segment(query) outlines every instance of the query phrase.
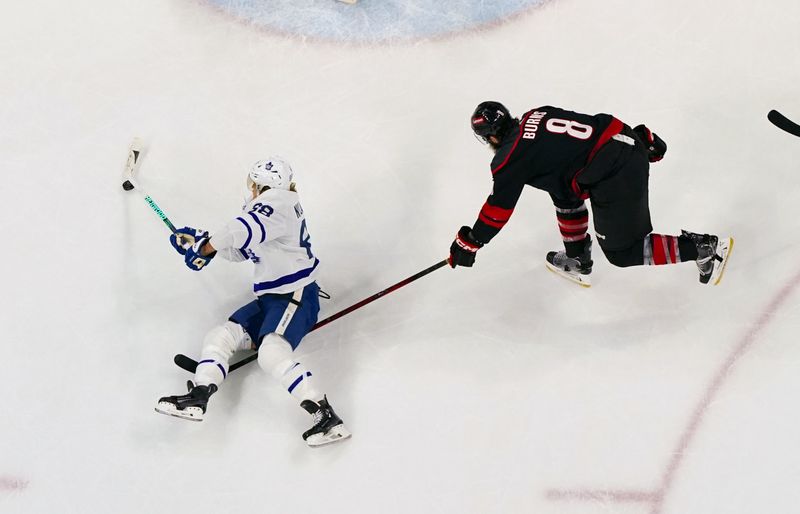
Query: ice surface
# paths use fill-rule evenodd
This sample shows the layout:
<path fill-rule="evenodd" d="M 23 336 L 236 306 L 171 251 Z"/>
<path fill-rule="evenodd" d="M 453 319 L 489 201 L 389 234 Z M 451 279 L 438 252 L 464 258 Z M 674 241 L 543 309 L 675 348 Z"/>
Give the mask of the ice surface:
<path fill-rule="evenodd" d="M 494 24 L 523 13 L 546 2 L 546 0 L 506 0 L 490 2 L 483 0 L 360 0 L 357 7 L 329 0 L 205 0 L 224 13 L 243 20 L 267 31 L 288 34 L 298 34 L 311 39 L 352 43 L 396 42 L 453 34 Z"/>
<path fill-rule="evenodd" d="M 772 127 L 765 118 L 769 108 L 800 119 L 798 2 L 556 0 L 496 28 L 396 46 L 348 46 L 273 35 L 225 16 L 205 3 L 177 0 L 45 1 L 9 5 L 0 19 L 0 168 L 3 172 L 2 344 L 0 371 L 5 391 L 0 422 L 0 512 L 16 514 L 230 512 L 485 513 L 715 513 L 792 512 L 800 502 L 798 302 L 797 215 L 799 140 Z M 176 352 L 196 355 L 205 332 L 250 298 L 250 268 L 216 261 L 200 274 L 189 272 L 167 242 L 168 231 L 138 196 L 119 187 L 127 145 L 138 134 L 149 144 L 139 180 L 174 222 L 213 229 L 238 211 L 247 165 L 276 151 L 289 159 L 295 169 L 314 247 L 323 262 L 321 285 L 333 295 L 321 314 L 329 315 L 443 259 L 459 225 L 472 223 L 491 186 L 488 152 L 472 138 L 467 120 L 482 99 L 501 100 L 516 113 L 546 103 L 589 112 L 611 112 L 630 124 L 646 122 L 669 143 L 669 154 L 652 169 L 651 200 L 655 231 L 676 234 L 681 228 L 735 235 L 737 244 L 723 283 L 715 288 L 699 286 L 693 264 L 653 269 L 614 269 L 598 251 L 590 291 L 546 273 L 543 255 L 561 244 L 548 196 L 528 189 L 504 232 L 479 253 L 475 269 L 440 270 L 308 336 L 298 350 L 355 436 L 343 444 L 310 451 L 299 437 L 310 421 L 294 401 L 254 365 L 233 375 L 215 395 L 204 423 L 188 423 L 152 412 L 158 396 L 180 392 L 188 376 L 170 362 Z M 367 1 L 341 9 L 369 9 Z"/>

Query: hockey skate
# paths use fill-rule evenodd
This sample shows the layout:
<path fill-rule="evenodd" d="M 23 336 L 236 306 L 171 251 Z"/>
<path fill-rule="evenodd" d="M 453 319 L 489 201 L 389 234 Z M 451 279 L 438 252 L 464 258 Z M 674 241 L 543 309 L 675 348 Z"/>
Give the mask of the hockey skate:
<path fill-rule="evenodd" d="M 301 407 L 313 416 L 314 425 L 302 435 L 307 444 L 312 447 L 322 446 L 328 444 L 349 438 L 351 434 L 344 426 L 343 421 L 338 417 L 329 404 L 326 396 L 319 403 L 309 400 L 305 400 L 301 403 Z"/>
<path fill-rule="evenodd" d="M 682 229 L 682 236 L 688 238 L 696 245 L 698 256 L 696 261 L 699 272 L 699 281 L 704 284 L 718 285 L 721 280 L 729 257 L 732 251 L 734 242 L 733 238 L 719 238 L 715 235 L 692 233 Z"/>
<path fill-rule="evenodd" d="M 214 384 L 207 386 L 195 386 L 191 381 L 187 381 L 187 387 L 189 392 L 185 395 L 163 397 L 159 399 L 154 411 L 164 414 L 193 421 L 202 421 L 207 408 L 208 398 L 217 391 L 218 387 Z"/>
<path fill-rule="evenodd" d="M 565 250 L 557 251 L 551 251 L 546 256 L 546 264 L 547 269 L 560 276 L 578 284 L 584 287 L 591 287 L 591 282 L 589 276 L 592 270 L 593 262 L 591 259 L 591 248 L 592 242 L 589 238 L 583 252 L 580 256 L 574 257 L 567 257 Z"/>

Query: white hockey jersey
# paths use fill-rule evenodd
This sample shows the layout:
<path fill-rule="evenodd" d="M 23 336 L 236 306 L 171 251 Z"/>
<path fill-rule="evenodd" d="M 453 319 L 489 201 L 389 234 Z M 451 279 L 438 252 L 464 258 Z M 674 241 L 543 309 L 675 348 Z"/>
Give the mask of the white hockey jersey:
<path fill-rule="evenodd" d="M 316 276 L 319 260 L 313 255 L 304 215 L 297 192 L 279 189 L 269 189 L 244 205 L 241 216 L 237 217 L 211 236 L 210 243 L 217 251 L 219 256 L 232 261 L 251 260 L 254 265 L 254 291 L 257 296 L 268 293 L 277 294 L 293 292 L 313 282 Z"/>

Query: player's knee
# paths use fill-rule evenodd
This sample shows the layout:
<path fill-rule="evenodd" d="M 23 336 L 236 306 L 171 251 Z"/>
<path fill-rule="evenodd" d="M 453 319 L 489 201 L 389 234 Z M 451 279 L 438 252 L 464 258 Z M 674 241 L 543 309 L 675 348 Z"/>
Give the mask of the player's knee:
<path fill-rule="evenodd" d="M 639 263 L 633 253 L 633 249 L 619 250 L 609 250 L 603 249 L 604 254 L 609 262 L 613 265 L 619 267 L 627 267 L 639 265 L 641 264 L 642 256 L 638 256 Z"/>
<path fill-rule="evenodd" d="M 204 340 L 203 347 L 203 353 L 205 358 L 209 354 L 221 357 L 228 358 L 234 353 L 239 350 L 249 349 L 251 346 L 251 339 L 244 329 L 239 324 L 228 321 L 222 325 L 214 328 L 209 331 Z"/>
<path fill-rule="evenodd" d="M 263 337 L 258 354 L 258 361 L 261 368 L 265 371 L 271 374 L 274 378 L 279 379 L 295 364 L 293 357 L 292 348 L 286 339 L 279 335 L 274 333 L 270 333 Z"/>

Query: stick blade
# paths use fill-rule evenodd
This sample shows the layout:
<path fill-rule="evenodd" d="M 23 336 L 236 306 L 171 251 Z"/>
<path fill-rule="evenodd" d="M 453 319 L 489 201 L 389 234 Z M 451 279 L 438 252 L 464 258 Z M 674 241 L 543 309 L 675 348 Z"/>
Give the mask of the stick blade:
<path fill-rule="evenodd" d="M 198 362 L 182 354 L 176 354 L 173 359 L 175 364 L 186 371 L 191 373 L 195 373 L 198 363 Z"/>
<path fill-rule="evenodd" d="M 800 137 L 800 125 L 790 120 L 775 109 L 769 111 L 767 117 L 769 121 L 777 127 L 795 136 Z"/>
<path fill-rule="evenodd" d="M 134 188 L 134 175 L 137 171 L 141 163 L 144 153 L 144 143 L 142 139 L 138 137 L 134 137 L 129 147 L 128 155 L 124 170 L 123 177 L 124 181 L 122 185 L 124 190 L 129 191 Z"/>

